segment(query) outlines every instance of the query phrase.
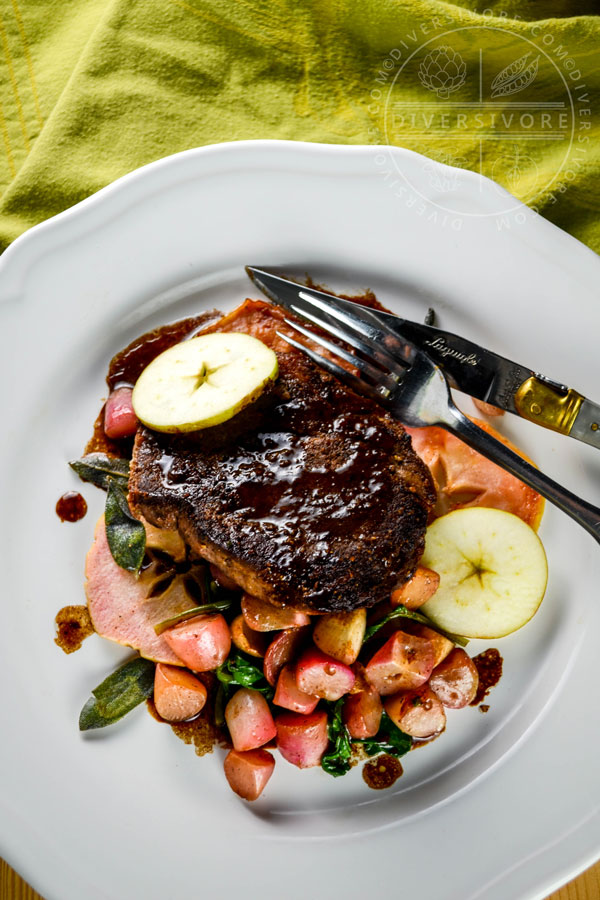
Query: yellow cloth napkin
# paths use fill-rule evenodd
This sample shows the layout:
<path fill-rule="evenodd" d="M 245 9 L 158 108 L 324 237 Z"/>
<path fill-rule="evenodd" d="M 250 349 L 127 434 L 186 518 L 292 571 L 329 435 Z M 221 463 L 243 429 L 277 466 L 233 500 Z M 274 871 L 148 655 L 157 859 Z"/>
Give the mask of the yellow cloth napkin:
<path fill-rule="evenodd" d="M 215 142 L 255 138 L 278 138 L 341 143 L 392 143 L 491 176 L 566 230 L 599 251 L 600 141 L 600 19 L 596 0 L 466 0 L 459 5 L 429 0 L 57 0 L 5 0 L 0 6 L 0 250 L 29 227 L 63 210 L 140 165 L 184 149 Z"/>

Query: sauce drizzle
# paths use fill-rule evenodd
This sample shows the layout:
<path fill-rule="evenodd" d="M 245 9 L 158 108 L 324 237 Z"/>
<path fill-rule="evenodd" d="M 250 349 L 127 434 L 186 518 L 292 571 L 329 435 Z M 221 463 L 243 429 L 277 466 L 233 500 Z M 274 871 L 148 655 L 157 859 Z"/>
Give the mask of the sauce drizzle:
<path fill-rule="evenodd" d="M 75 522 L 83 518 L 87 511 L 87 503 L 80 493 L 73 491 L 68 491 L 60 497 L 56 504 L 56 512 L 61 521 Z"/>

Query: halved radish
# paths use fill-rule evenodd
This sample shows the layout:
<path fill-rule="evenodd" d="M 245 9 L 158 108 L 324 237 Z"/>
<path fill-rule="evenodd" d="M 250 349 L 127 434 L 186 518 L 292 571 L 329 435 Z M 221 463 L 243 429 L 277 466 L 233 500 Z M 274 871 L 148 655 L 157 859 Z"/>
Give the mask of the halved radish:
<path fill-rule="evenodd" d="M 163 637 L 182 662 L 189 668 L 195 671 L 202 672 L 215 669 L 225 661 L 231 649 L 231 635 L 226 621 L 221 614 L 210 614 L 197 616 L 179 623 L 163 632 Z"/>
<path fill-rule="evenodd" d="M 86 582 L 85 588 L 90 616 L 95 630 L 100 636 L 138 650 L 141 656 L 159 662 L 181 665 L 182 661 L 169 646 L 163 635 L 157 635 L 154 630 L 155 625 L 189 608 L 189 599 L 174 591 L 148 599 L 149 584 L 143 573 L 140 578 L 118 566 L 111 554 L 106 537 L 104 517 L 100 517 L 96 526 L 94 541 L 87 555 L 85 567 Z"/>
<path fill-rule="evenodd" d="M 352 689 L 355 679 L 355 674 L 348 666 L 325 654 L 317 648 L 312 647 L 305 650 L 301 655 L 296 664 L 296 682 L 299 688 L 306 693 L 331 701 L 337 700 Z"/>
<path fill-rule="evenodd" d="M 363 739 L 375 736 L 379 730 L 383 708 L 379 695 L 373 688 L 351 694 L 345 699 L 343 709 L 343 720 L 349 733 L 352 738 Z"/>
<path fill-rule="evenodd" d="M 241 603 L 242 613 L 249 627 L 256 631 L 267 632 L 307 625 L 311 622 L 309 617 L 304 613 L 289 607 L 279 608 L 248 594 L 244 594 Z"/>
<path fill-rule="evenodd" d="M 434 650 L 430 640 L 398 630 L 371 659 L 366 666 L 366 676 L 369 682 L 380 695 L 392 694 L 399 690 L 411 690 L 419 687 L 427 681 L 433 668 L 434 658 Z"/>
<path fill-rule="evenodd" d="M 479 675 L 476 667 L 472 660 L 462 648 L 454 648 L 450 654 L 434 669 L 429 680 L 429 684 L 444 706 L 450 708 L 462 708 L 470 704 L 476 695 L 479 683 Z"/>
<path fill-rule="evenodd" d="M 439 586 L 440 578 L 438 574 L 432 570 L 419 565 L 412 577 L 406 582 L 392 591 L 390 603 L 394 607 L 402 605 L 411 610 L 417 609 L 427 601 L 435 592 Z"/>
<path fill-rule="evenodd" d="M 323 710 L 318 710 L 308 715 L 302 715 L 292 712 L 283 713 L 277 716 L 275 720 L 277 732 L 277 746 L 281 754 L 287 761 L 300 768 L 305 768 L 319 765 L 322 757 L 329 743 L 327 729 L 327 713 Z"/>
<path fill-rule="evenodd" d="M 408 620 L 404 620 L 403 625 L 403 629 L 409 633 L 419 637 L 428 639 L 432 645 L 434 653 L 433 670 L 437 666 L 451 653 L 455 646 L 451 640 L 433 629 L 418 622 Z"/>
<path fill-rule="evenodd" d="M 132 388 L 122 387 L 112 391 L 107 400 L 104 409 L 104 430 L 107 436 L 112 439 L 118 439 L 132 436 L 136 433 L 139 422 L 132 405 Z"/>
<path fill-rule="evenodd" d="M 245 800 L 254 801 L 259 797 L 270 778 L 274 769 L 275 761 L 271 753 L 263 749 L 253 749 L 255 750 L 241 751 L 233 750 L 229 752 L 224 761 L 224 771 L 228 782 L 233 791 Z"/>
<path fill-rule="evenodd" d="M 292 660 L 297 654 L 306 639 L 310 629 L 306 626 L 283 631 L 275 637 L 269 645 L 264 658 L 263 671 L 268 682 L 274 687 L 282 667 Z"/>
<path fill-rule="evenodd" d="M 442 703 L 430 687 L 426 685 L 416 691 L 398 693 L 386 698 L 384 702 L 385 711 L 400 730 L 416 738 L 426 738 L 434 736 L 444 730 L 446 722 L 446 717 Z"/>
<path fill-rule="evenodd" d="M 276 729 L 269 706 L 264 696 L 257 691 L 245 688 L 240 688 L 229 701 L 225 709 L 225 719 L 231 736 L 234 749 L 242 751 L 256 749 L 274 738 L 276 734 Z"/>
<path fill-rule="evenodd" d="M 347 665 L 354 663 L 358 657 L 362 645 L 366 627 L 367 614 L 365 609 L 358 609 L 347 613 L 333 613 L 319 617 L 313 631 L 313 641 L 324 653 Z"/>
<path fill-rule="evenodd" d="M 253 630 L 248 627 L 242 615 L 238 615 L 230 624 L 231 637 L 234 644 L 237 648 L 250 655 L 259 658 L 264 657 L 267 647 L 268 637 L 264 634 Z"/>
<path fill-rule="evenodd" d="M 207 692 L 206 686 L 189 672 L 178 667 L 164 664 L 158 664 L 155 669 L 154 692 L 154 704 L 159 715 L 164 719 L 171 722 L 179 722 L 196 716 L 203 708 L 206 702 Z"/>
<path fill-rule="evenodd" d="M 288 666 L 284 666 L 279 675 L 276 689 L 273 701 L 276 705 L 292 711 L 304 714 L 308 714 L 314 711 L 319 701 L 319 697 L 314 695 L 307 694 L 299 689 L 296 680 L 294 670 Z"/>

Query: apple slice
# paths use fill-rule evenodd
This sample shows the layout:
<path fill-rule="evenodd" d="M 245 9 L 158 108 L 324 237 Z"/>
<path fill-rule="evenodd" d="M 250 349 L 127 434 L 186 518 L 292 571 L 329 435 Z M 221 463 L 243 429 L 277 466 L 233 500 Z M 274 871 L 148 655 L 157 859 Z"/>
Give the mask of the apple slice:
<path fill-rule="evenodd" d="M 440 574 L 439 590 L 420 608 L 432 621 L 445 631 L 473 638 L 498 638 L 514 632 L 528 622 L 537 610 L 544 595 L 547 581 L 547 562 L 543 545 L 534 530 L 514 514 L 493 508 L 475 507 L 457 510 L 435 520 L 427 531 L 425 552 L 420 562 Z"/>
<path fill-rule="evenodd" d="M 140 421 L 154 430 L 173 433 L 195 431 L 227 421 L 261 394 L 268 383 L 276 378 L 278 373 L 277 357 L 273 351 L 253 336 L 237 332 L 205 334 L 177 344 L 160 354 L 142 372 L 133 390 L 132 401 L 134 411 Z"/>

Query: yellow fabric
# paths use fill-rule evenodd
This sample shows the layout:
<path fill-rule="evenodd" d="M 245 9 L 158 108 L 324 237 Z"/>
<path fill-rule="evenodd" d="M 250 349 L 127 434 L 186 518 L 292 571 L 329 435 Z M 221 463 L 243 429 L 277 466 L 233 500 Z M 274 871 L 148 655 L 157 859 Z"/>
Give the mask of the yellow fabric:
<path fill-rule="evenodd" d="M 68 207 L 140 165 L 184 149 L 216 142 L 255 138 L 278 138 L 341 143 L 393 143 L 494 177 L 540 212 L 599 251 L 600 223 L 597 212 L 600 193 L 600 17 L 594 15 L 598 0 L 495 0 L 466 0 L 461 5 L 423 0 L 58 0 L 5 0 L 0 5 L 0 250 L 27 228 Z"/>

